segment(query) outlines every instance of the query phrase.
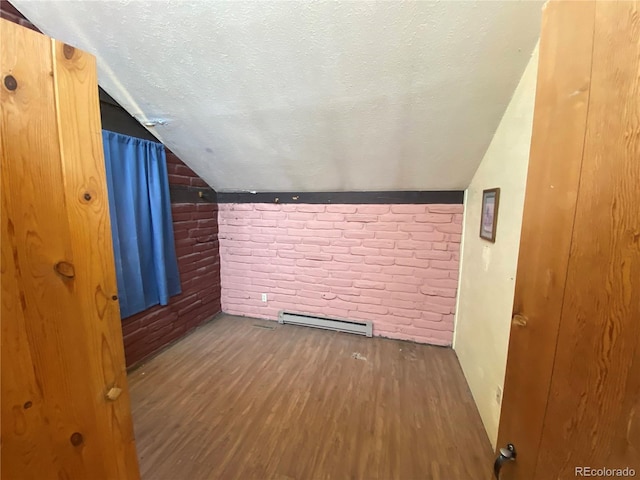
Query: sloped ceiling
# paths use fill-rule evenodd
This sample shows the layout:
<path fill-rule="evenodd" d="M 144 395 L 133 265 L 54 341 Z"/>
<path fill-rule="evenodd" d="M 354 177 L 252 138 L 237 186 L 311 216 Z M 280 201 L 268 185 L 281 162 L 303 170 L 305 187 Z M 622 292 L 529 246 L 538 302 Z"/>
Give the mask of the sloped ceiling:
<path fill-rule="evenodd" d="M 488 145 L 531 54 L 539 34 L 542 1 L 293 2 L 149 1 L 47 1 L 11 0 L 22 13 L 48 35 L 93 53 L 98 59 L 100 85 L 137 119 L 166 122 L 149 129 L 218 191 L 244 191 L 446 190 L 466 188 Z"/>

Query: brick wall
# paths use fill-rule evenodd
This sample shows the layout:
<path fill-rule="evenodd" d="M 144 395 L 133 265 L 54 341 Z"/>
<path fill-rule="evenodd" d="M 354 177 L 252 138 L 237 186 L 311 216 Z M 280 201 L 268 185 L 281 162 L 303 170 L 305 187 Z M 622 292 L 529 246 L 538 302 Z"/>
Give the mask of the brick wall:
<path fill-rule="evenodd" d="M 36 31 L 40 31 L 36 27 L 23 16 L 11 3 L 6 0 L 0 0 L 0 17 L 5 19 Z"/>
<path fill-rule="evenodd" d="M 19 12 L 17 8 L 12 5 L 6 0 L 0 0 L 0 18 L 4 18 L 4 19 L 30 29 L 39 32 L 37 28 Z"/>
<path fill-rule="evenodd" d="M 275 319 L 279 310 L 284 309 L 313 314 L 373 320 L 375 335 L 443 345 L 451 344 L 457 280 L 462 205 L 330 205 L 221 204 L 219 213 L 221 262 L 218 250 L 218 207 L 214 204 L 177 204 L 172 206 L 177 253 L 182 284 L 182 294 L 171 298 L 169 306 L 157 306 L 122 321 L 127 365 L 135 364 L 178 338 L 219 312 L 222 306 L 226 313 Z M 207 186 L 204 182 L 168 150 L 169 183 L 176 185 Z M 4 18 L 36 30 L 7 0 L 0 0 L 0 15 Z M 261 302 L 261 293 L 267 293 L 268 303 Z"/>
<path fill-rule="evenodd" d="M 127 366 L 137 363 L 220 312 L 220 271 L 218 237 L 217 204 L 203 203 L 172 204 L 172 211 L 177 255 L 182 289 L 182 293 L 171 298 L 168 306 L 157 306 L 123 320 L 124 343 Z M 167 164 L 170 184 L 206 186 L 204 182 L 171 152 L 167 150 Z"/>
<path fill-rule="evenodd" d="M 217 220 L 217 204 L 173 204 L 172 209 L 177 256 L 181 281 L 182 293 L 171 298 L 168 306 L 157 306 L 123 320 L 124 347 L 127 367 L 137 363 L 185 334 L 208 319 L 220 312 L 220 274 Z M 206 183 L 201 179 L 176 156 L 167 149 L 167 164 L 170 184 L 206 187 Z M 0 0 L 0 17 L 38 31 L 28 20 L 26 20 L 7 0 Z"/>
<path fill-rule="evenodd" d="M 373 321 L 374 335 L 449 346 L 452 342 L 463 205 L 373 205 L 219 204 L 222 310 L 228 313 L 276 320 L 279 310 Z M 261 302 L 261 293 L 267 293 L 268 302 Z"/>

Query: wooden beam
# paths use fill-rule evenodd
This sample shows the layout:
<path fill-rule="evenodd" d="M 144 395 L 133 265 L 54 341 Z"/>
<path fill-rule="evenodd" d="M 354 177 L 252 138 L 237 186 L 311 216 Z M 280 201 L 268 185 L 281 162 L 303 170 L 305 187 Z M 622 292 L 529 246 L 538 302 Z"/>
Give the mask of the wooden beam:
<path fill-rule="evenodd" d="M 304 204 L 462 204 L 464 199 L 464 191 L 351 191 L 349 192 L 259 192 L 255 193 L 245 192 L 217 192 L 218 203 L 257 203 Z"/>

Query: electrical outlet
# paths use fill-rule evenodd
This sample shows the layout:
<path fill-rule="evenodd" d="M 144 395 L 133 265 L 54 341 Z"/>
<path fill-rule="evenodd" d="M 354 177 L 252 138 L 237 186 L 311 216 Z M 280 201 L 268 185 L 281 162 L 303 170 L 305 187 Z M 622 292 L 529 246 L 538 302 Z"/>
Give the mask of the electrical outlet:
<path fill-rule="evenodd" d="M 495 400 L 496 398 L 496 402 L 499 406 L 501 404 L 502 396 L 502 388 L 499 386 L 497 386 L 496 391 Z"/>
<path fill-rule="evenodd" d="M 265 303 L 267 302 L 267 293 L 262 293 L 261 296 L 261 301 Z"/>

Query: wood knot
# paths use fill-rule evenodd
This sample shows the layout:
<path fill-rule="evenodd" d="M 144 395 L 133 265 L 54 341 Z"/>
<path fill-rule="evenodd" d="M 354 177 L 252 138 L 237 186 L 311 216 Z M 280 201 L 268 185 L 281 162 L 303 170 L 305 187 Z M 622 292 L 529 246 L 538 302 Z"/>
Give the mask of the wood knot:
<path fill-rule="evenodd" d="M 13 91 L 17 89 L 17 81 L 13 75 L 8 75 L 4 77 L 4 84 L 7 89 L 11 91 Z"/>
<path fill-rule="evenodd" d="M 94 200 L 96 196 L 96 192 L 92 189 L 88 188 L 89 189 L 83 190 L 81 191 L 79 196 L 80 198 L 80 202 L 85 204 L 89 203 Z"/>
<path fill-rule="evenodd" d="M 109 389 L 109 390 L 105 395 L 106 400 L 114 401 L 121 395 L 122 391 L 122 389 L 117 387 L 113 387 Z"/>
<path fill-rule="evenodd" d="M 64 44 L 63 48 L 63 52 L 64 56 L 66 59 L 70 59 L 74 56 L 75 50 L 76 49 L 72 46 L 67 44 Z"/>
<path fill-rule="evenodd" d="M 73 279 L 75 276 L 75 271 L 74 266 L 70 263 L 65 261 L 61 261 L 55 264 L 54 269 L 58 275 L 68 279 Z"/>
<path fill-rule="evenodd" d="M 515 314 L 512 319 L 512 324 L 515 326 L 522 327 L 526 327 L 528 320 L 529 319 L 525 316 L 520 314 Z"/>
<path fill-rule="evenodd" d="M 78 446 L 82 444 L 83 442 L 83 436 L 82 434 L 78 432 L 74 432 L 70 437 L 70 441 L 73 446 Z"/>
<path fill-rule="evenodd" d="M 24 403 L 23 407 L 25 410 L 31 408 L 33 404 L 32 401 L 28 401 Z"/>

